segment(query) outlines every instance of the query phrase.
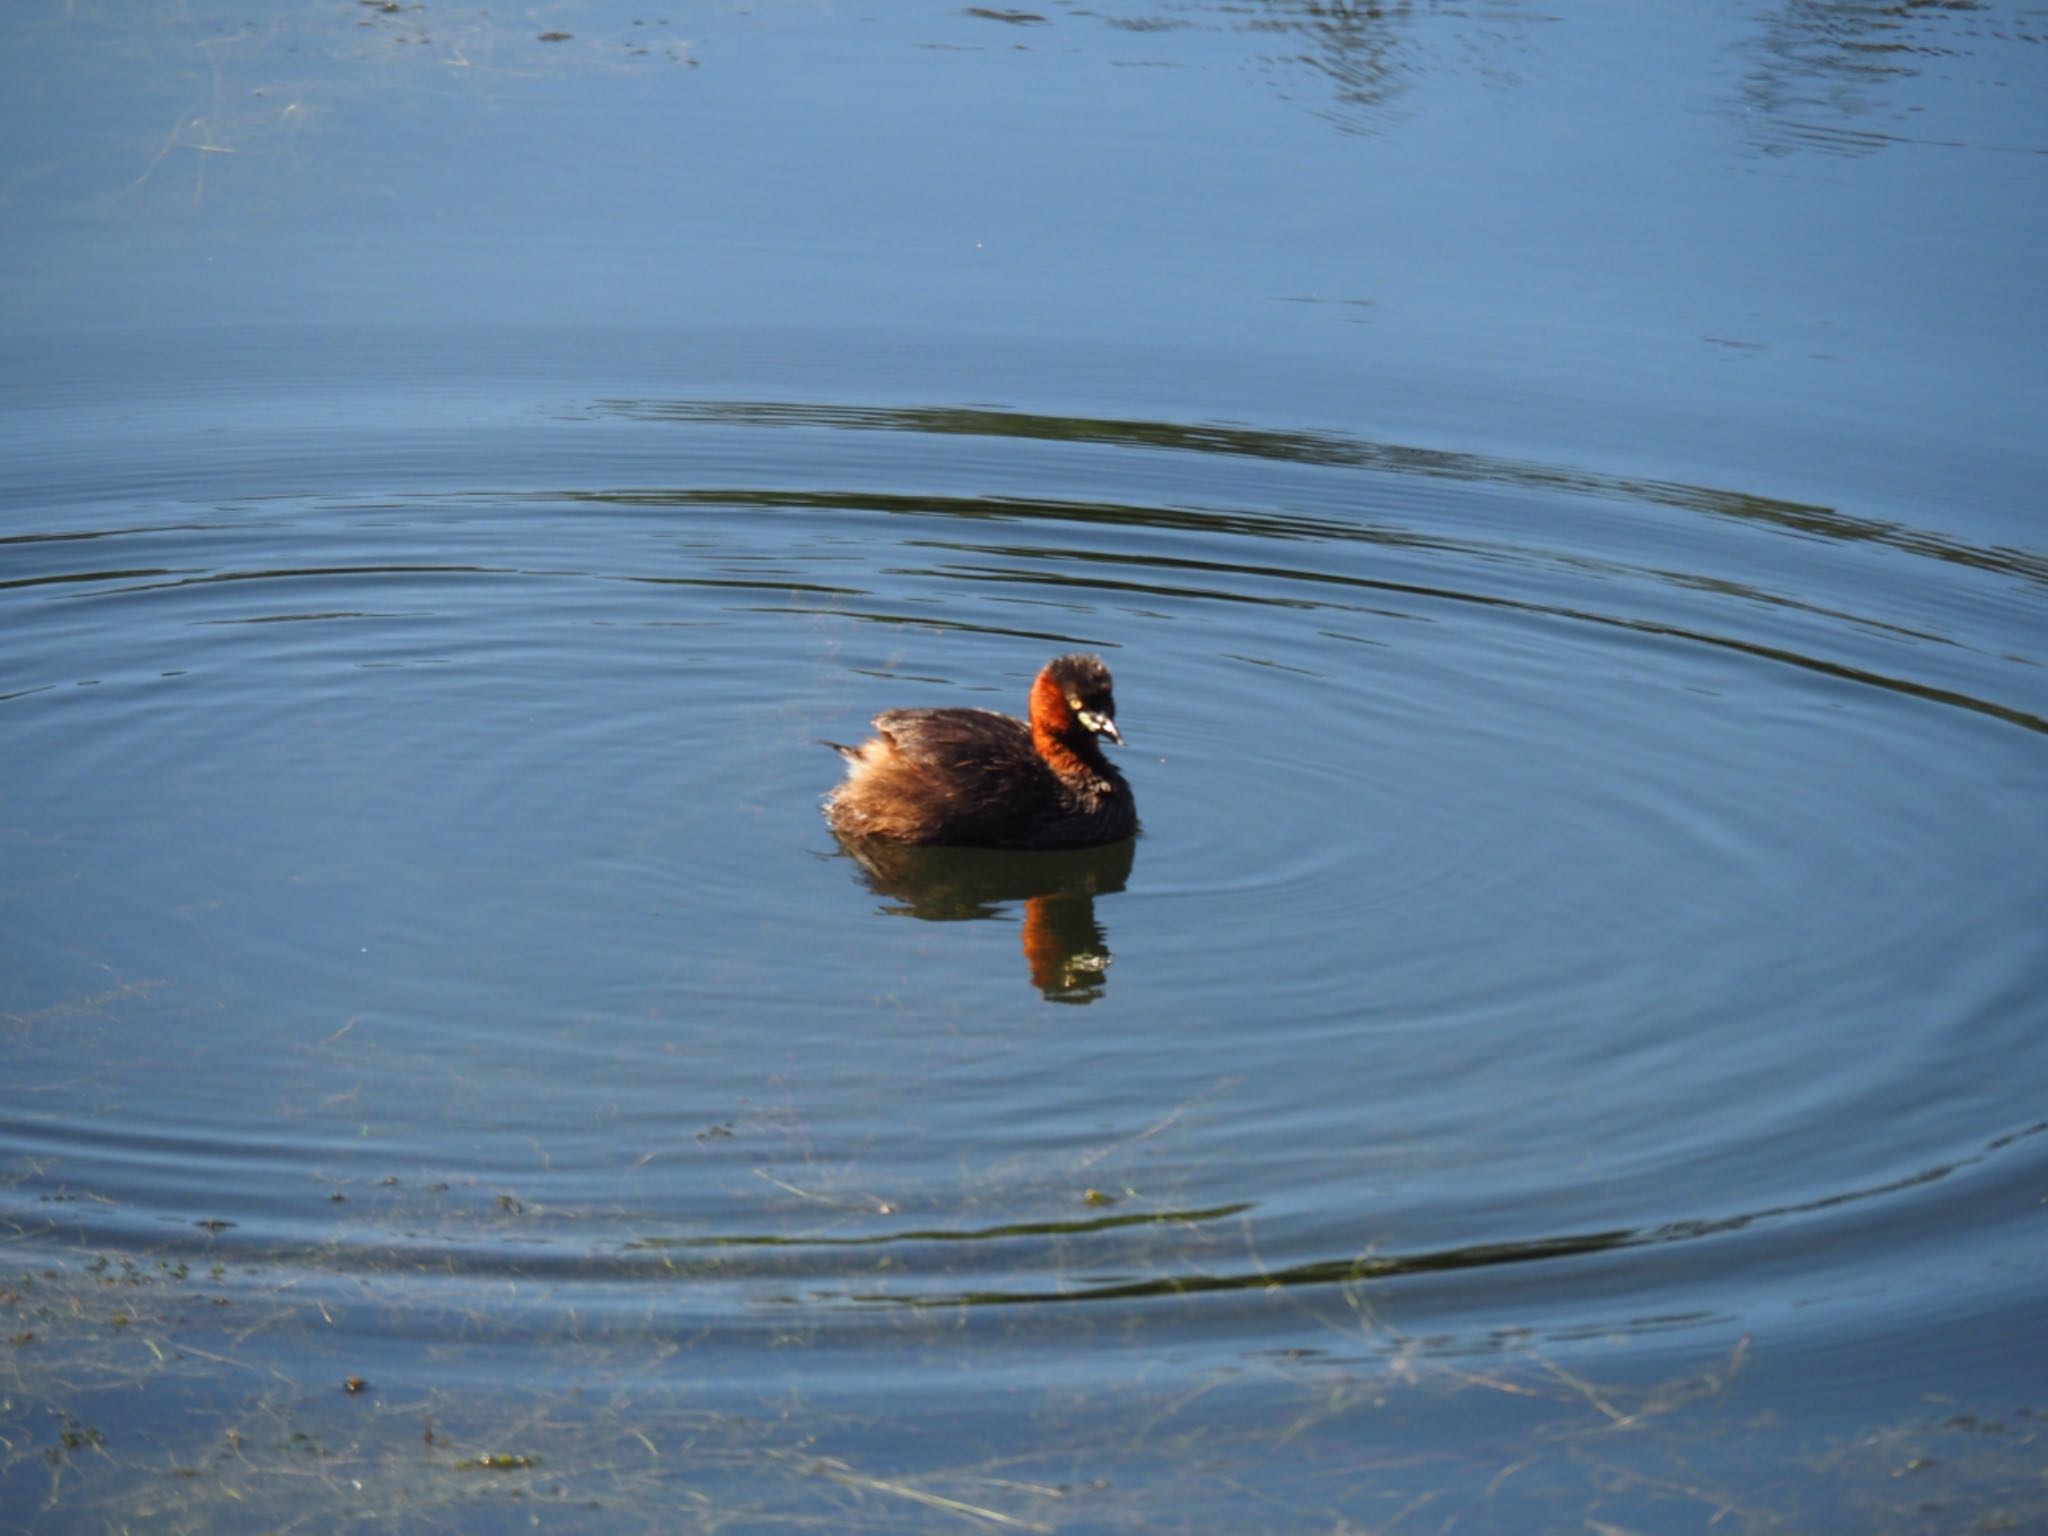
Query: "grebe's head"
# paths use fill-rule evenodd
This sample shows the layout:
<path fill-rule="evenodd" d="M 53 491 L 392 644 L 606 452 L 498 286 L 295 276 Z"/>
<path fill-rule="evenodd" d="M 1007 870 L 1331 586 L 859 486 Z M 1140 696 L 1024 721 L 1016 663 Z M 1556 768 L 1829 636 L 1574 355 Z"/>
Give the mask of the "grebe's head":
<path fill-rule="evenodd" d="M 1038 688 L 1053 692 L 1079 724 L 1089 733 L 1104 736 L 1121 746 L 1122 739 L 1116 724 L 1112 681 L 1108 667 L 1097 657 L 1079 652 L 1055 658 L 1040 673 Z M 1040 712 L 1034 700 L 1034 719 Z"/>

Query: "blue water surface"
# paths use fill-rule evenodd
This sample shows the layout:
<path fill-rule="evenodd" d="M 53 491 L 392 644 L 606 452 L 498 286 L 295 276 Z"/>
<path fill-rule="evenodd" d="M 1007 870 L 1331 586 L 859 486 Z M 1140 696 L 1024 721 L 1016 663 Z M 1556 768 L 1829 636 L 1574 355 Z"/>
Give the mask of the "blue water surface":
<path fill-rule="evenodd" d="M 0 1529 L 1953 1531 L 2048 1524 L 2040 1487 L 2048 751 L 2042 453 L 2048 53 L 2029 5 L 1396 6 L 1158 0 L 1079 7 L 544 5 L 31 5 L 0 28 L 0 1201 Z M 817 812 L 873 713 L 910 704 L 1021 710 L 1036 669 L 1072 649 L 1111 665 L 1142 837 L 1078 855 L 846 849 Z"/>

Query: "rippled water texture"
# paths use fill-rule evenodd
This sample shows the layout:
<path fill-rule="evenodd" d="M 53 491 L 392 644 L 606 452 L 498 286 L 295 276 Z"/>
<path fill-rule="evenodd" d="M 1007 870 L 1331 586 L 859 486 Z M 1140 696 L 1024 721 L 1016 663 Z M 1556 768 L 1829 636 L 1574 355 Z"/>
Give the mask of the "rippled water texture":
<path fill-rule="evenodd" d="M 0 226 L 0 776 L 0 1529 L 2022 1530 L 2048 1520 L 2040 1492 L 2048 760 L 2041 485 L 2043 52 L 2023 7 L 1748 6 L 1719 17 L 1172 4 L 1103 10 L 641 12 L 565 3 L 516 22 L 428 7 L 187 8 L 164 20 L 65 7 L 0 22 L 0 119 L 19 162 Z M 840 846 L 817 810 L 875 711 L 942 704 L 1019 710 L 1038 666 L 1080 648 L 1111 665 L 1142 838 L 1057 855 Z"/>

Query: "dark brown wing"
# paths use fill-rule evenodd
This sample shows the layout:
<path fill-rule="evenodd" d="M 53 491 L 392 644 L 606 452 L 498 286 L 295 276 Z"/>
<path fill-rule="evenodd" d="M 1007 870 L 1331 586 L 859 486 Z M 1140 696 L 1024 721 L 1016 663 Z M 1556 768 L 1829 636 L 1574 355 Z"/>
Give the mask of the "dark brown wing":
<path fill-rule="evenodd" d="M 894 709 L 874 717 L 873 725 L 908 761 L 945 770 L 971 765 L 984 767 L 1007 762 L 1028 763 L 1036 760 L 1028 726 L 1017 718 L 991 710 L 970 708 Z"/>
<path fill-rule="evenodd" d="M 834 823 L 840 830 L 881 835 L 909 842 L 991 846 L 1029 845 L 1064 814 L 1057 782 L 1034 750 L 1029 729 L 1021 720 L 994 711 L 967 708 L 895 709 L 874 717 L 879 742 L 870 746 L 834 803 Z"/>

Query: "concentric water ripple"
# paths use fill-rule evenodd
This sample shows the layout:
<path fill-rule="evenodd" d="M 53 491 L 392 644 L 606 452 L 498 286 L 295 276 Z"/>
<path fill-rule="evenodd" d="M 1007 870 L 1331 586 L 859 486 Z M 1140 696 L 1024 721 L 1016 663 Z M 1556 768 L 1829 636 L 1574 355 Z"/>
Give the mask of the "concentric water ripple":
<path fill-rule="evenodd" d="M 256 445 L 224 478 L 151 492 L 119 454 L 4 545 L 14 1053 L 40 1086 L 3 1145 L 15 1226 L 357 1272 L 525 1277 L 627 1307 L 654 1273 L 695 1278 L 652 1306 L 701 1321 L 757 1308 L 1217 1298 L 1205 1348 L 1257 1349 L 1289 1326 L 1228 1296 L 1284 1285 L 1319 1311 L 1362 1285 L 1385 1287 L 1453 1351 L 1488 1347 L 1510 1293 L 1563 1340 L 1600 1327 L 1741 1331 L 1737 1269 L 1806 1262 L 1820 1296 L 1908 1247 L 1833 1214 L 1935 1199 L 1954 1243 L 1999 1243 L 2014 1192 L 2037 1172 L 2039 1041 L 2043 693 L 2036 626 L 2048 560 L 1887 519 L 1749 494 L 1284 429 L 761 402 L 598 400 L 466 445 L 505 468 L 492 487 L 362 465 L 331 442 Z M 1014 709 L 1045 654 L 1096 648 L 1114 665 L 1146 833 L 1128 870 L 1031 889 L 855 867 L 814 817 L 841 740 L 885 705 L 960 702 Z M 1053 977 L 1031 943 L 1073 933 L 1082 968 Z M 1060 1208 L 1090 1184 L 1114 1190 L 1115 1215 L 1077 1219 Z M 1641 1266 L 1663 1249 L 1688 1256 L 1654 1284 Z"/>

